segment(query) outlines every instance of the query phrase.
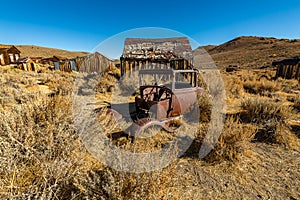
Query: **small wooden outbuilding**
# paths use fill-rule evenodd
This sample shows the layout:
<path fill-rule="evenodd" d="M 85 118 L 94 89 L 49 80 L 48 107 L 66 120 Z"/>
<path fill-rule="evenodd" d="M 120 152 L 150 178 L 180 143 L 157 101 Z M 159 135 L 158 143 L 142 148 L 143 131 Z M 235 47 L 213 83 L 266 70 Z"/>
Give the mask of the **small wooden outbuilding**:
<path fill-rule="evenodd" d="M 54 62 L 54 69 L 66 72 L 70 72 L 74 71 L 90 73 L 96 72 L 97 73 L 101 73 L 107 69 L 108 68 L 112 66 L 112 61 L 104 56 L 97 52 L 84 56 L 71 59 L 63 60 L 62 59 L 58 61 Z"/>
<path fill-rule="evenodd" d="M 17 63 L 18 63 L 18 68 L 26 71 L 33 71 L 37 72 L 38 70 L 38 66 L 31 58 L 27 57 L 28 58 L 20 58 Z"/>
<path fill-rule="evenodd" d="M 273 62 L 272 64 L 275 68 L 276 66 L 276 78 L 281 77 L 285 79 L 296 79 L 300 80 L 300 58 L 291 58 L 287 59 L 279 60 Z"/>
<path fill-rule="evenodd" d="M 0 45 L 0 63 L 1 65 L 5 65 L 16 64 L 20 57 L 20 53 L 21 53 L 15 46 L 11 45 Z"/>

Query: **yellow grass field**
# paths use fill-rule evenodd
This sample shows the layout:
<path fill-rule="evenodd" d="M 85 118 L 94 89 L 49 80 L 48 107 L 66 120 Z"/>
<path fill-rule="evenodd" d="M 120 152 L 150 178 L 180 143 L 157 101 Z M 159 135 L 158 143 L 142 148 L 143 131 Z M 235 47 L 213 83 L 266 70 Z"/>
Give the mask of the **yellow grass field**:
<path fill-rule="evenodd" d="M 241 69 L 229 73 L 221 70 L 222 77 L 225 85 L 227 101 L 226 120 L 223 130 L 215 148 L 203 159 L 198 158 L 198 153 L 208 126 L 211 103 L 208 97 L 199 97 L 199 103 L 201 111 L 199 127 L 198 131 L 194 133 L 195 138 L 192 144 L 185 154 L 163 169 L 151 172 L 137 174 L 116 171 L 100 162 L 87 151 L 80 138 L 75 127 L 72 114 L 72 92 L 74 80 L 89 81 L 84 74 L 49 71 L 42 73 L 27 72 L 10 68 L 0 68 L 0 176 L 0 199 L 7 199 L 294 199 L 300 199 L 300 105 L 300 87 L 299 82 L 295 80 L 273 79 L 276 72 L 268 69 L 252 70 Z M 106 136 L 117 146 L 130 151 L 145 152 L 159 149 L 171 140 L 173 136 L 167 132 L 162 132 L 149 139 L 137 139 L 133 142 L 124 134 L 117 137 Z M 112 94 L 114 86 L 117 82 L 115 74 L 119 72 L 115 68 L 113 72 L 106 72 L 100 80 L 97 89 L 97 98 L 99 102 L 105 102 Z M 83 96 L 89 93 L 89 88 L 81 88 Z M 99 120 L 108 120 L 101 116 Z M 104 114 L 100 108 L 100 116 Z"/>

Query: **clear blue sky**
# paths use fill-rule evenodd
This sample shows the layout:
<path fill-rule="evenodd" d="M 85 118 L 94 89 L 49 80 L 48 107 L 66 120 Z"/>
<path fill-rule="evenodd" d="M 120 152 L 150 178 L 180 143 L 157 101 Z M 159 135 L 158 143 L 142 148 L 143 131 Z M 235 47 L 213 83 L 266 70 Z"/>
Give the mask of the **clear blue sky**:
<path fill-rule="evenodd" d="M 15 0 L 2 2 L 0 17 L 0 43 L 9 44 L 29 44 L 60 48 L 70 50 L 91 51 L 102 41 L 114 35 L 126 30 L 143 27 L 160 27 L 174 30 L 180 32 L 193 38 L 202 45 L 211 44 L 220 44 L 236 37 L 244 35 L 267 36 L 282 38 L 300 39 L 300 1 L 296 0 L 276 1 L 277 0 L 225 1 L 216 1 L 186 0 L 182 1 L 174 0 L 170 1 L 158 0 L 141 0 L 137 1 L 129 0 L 118 1 L 110 0 L 104 1 L 96 0 L 74 1 L 66 0 L 54 1 L 56 0 L 48 1 Z"/>

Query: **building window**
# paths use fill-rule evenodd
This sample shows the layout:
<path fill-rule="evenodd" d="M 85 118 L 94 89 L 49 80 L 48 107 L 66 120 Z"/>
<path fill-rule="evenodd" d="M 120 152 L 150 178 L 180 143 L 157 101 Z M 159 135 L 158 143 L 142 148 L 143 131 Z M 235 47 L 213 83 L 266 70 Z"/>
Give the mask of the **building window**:
<path fill-rule="evenodd" d="M 15 56 L 16 62 L 19 58 L 19 54 L 15 54 Z"/>
<path fill-rule="evenodd" d="M 10 58 L 10 62 L 14 62 L 14 55 L 13 54 L 9 54 Z"/>

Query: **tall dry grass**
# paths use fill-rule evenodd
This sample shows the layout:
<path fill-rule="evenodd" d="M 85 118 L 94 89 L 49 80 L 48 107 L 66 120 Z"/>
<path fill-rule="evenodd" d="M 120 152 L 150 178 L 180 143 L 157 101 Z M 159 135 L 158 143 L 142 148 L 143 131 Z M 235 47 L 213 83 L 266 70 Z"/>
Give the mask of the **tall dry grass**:
<path fill-rule="evenodd" d="M 297 95 L 293 100 L 293 107 L 299 111 L 300 111 L 300 95 Z"/>
<path fill-rule="evenodd" d="M 210 153 L 204 158 L 207 162 L 218 163 L 224 161 L 228 161 L 235 162 L 240 160 L 245 153 L 251 149 L 249 144 L 253 139 L 257 131 L 256 126 L 249 124 L 244 124 L 240 122 L 240 120 L 233 117 L 228 117 L 225 123 L 221 134 L 216 145 Z"/>
<path fill-rule="evenodd" d="M 291 133 L 289 126 L 287 122 L 295 117 L 296 113 L 292 106 L 282 104 L 282 102 L 276 102 L 269 100 L 265 98 L 258 98 L 249 98 L 242 101 L 241 106 L 243 110 L 241 117 L 242 120 L 247 123 L 255 124 L 259 129 L 254 139 L 256 141 L 260 141 L 270 143 L 275 143 L 282 144 L 288 146 L 293 146 L 297 144 L 297 138 L 295 134 Z"/>
<path fill-rule="evenodd" d="M 76 78 L 74 74 L 50 72 L 46 74 L 40 74 L 6 71 L 0 77 L 1 82 L 0 97 L 0 199 L 179 199 L 189 196 L 195 199 L 205 198 L 213 185 L 215 193 L 209 195 L 221 198 L 228 187 L 214 179 L 214 166 L 206 163 L 221 163 L 226 160 L 234 164 L 238 161 L 242 161 L 244 156 L 251 148 L 250 141 L 263 133 L 267 133 L 267 137 L 275 135 L 271 143 L 281 143 L 290 144 L 293 137 L 286 122 L 289 118 L 294 117 L 291 108 L 272 101 L 249 99 L 244 101 L 242 105 L 244 112 L 239 119 L 230 117 L 226 120 L 224 129 L 214 149 L 203 161 L 197 157 L 200 147 L 207 131 L 207 126 L 210 121 L 211 103 L 208 95 L 199 99 L 202 115 L 199 130 L 195 135 L 195 141 L 187 152 L 180 158 L 175 159 L 170 165 L 163 169 L 147 173 L 136 174 L 116 171 L 100 162 L 92 155 L 87 150 L 76 131 L 72 114 L 72 81 Z M 160 149 L 173 139 L 174 135 L 162 132 L 149 139 L 138 139 L 133 142 L 125 135 L 106 135 L 116 146 L 132 152 L 147 152 Z M 82 96 L 90 93 L 89 83 L 94 84 L 100 81 L 93 77 L 88 78 L 81 74 L 78 86 L 87 91 Z M 108 88 L 116 82 L 113 74 L 106 76 L 110 79 L 106 79 L 97 92 L 105 95 L 109 94 Z M 52 91 L 49 95 L 42 92 L 28 90 L 38 85 L 45 85 Z M 243 94 L 242 81 L 240 81 L 236 89 L 231 89 L 232 93 L 236 98 Z M 231 170 L 216 164 L 220 171 L 217 177 L 223 177 L 223 171 Z M 238 195 L 235 190 L 230 190 L 230 196 Z M 201 195 L 197 192 L 199 188 L 205 192 Z M 228 177 L 227 185 L 233 184 Z M 104 110 L 98 117 L 105 116 Z M 236 169 L 232 174 L 236 173 L 240 175 Z M 111 130 L 111 124 L 106 127 Z M 291 135 L 287 138 L 285 132 Z M 244 193 L 241 187 L 239 193 Z M 246 171 L 241 174 L 247 176 Z M 250 194 L 245 192 L 245 197 Z M 228 85 L 234 85 L 234 81 Z"/>
<path fill-rule="evenodd" d="M 278 82 L 274 81 L 270 81 L 265 79 L 262 79 L 258 81 L 257 80 L 249 81 L 249 80 L 244 82 L 243 85 L 244 90 L 249 93 L 261 95 L 266 95 L 270 93 L 273 93 L 280 90 L 281 88 L 280 84 Z"/>
<path fill-rule="evenodd" d="M 1 159 L 0 168 L 0 199 L 6 199 L 152 199 L 166 199 L 165 189 L 172 186 L 172 180 L 170 175 L 175 173 L 174 167 L 164 172 L 159 171 L 150 173 L 134 174 L 119 172 L 103 165 L 87 151 L 76 131 L 73 120 L 72 111 L 71 81 L 73 75 L 64 74 L 42 81 L 55 91 L 50 95 L 39 92 L 30 92 L 26 89 L 21 89 L 21 83 L 17 81 L 13 82 L 8 81 L 1 93 L 2 101 L 0 108 L 0 144 L 0 155 Z M 133 144 L 128 139 L 124 148 L 128 150 L 144 150 L 148 144 L 150 151 L 155 142 L 159 144 L 164 136 L 160 135 L 156 140 L 147 141 L 141 140 Z M 33 79 L 33 85 L 36 85 L 36 75 L 27 75 Z M 67 81 L 63 76 L 68 76 Z"/>

